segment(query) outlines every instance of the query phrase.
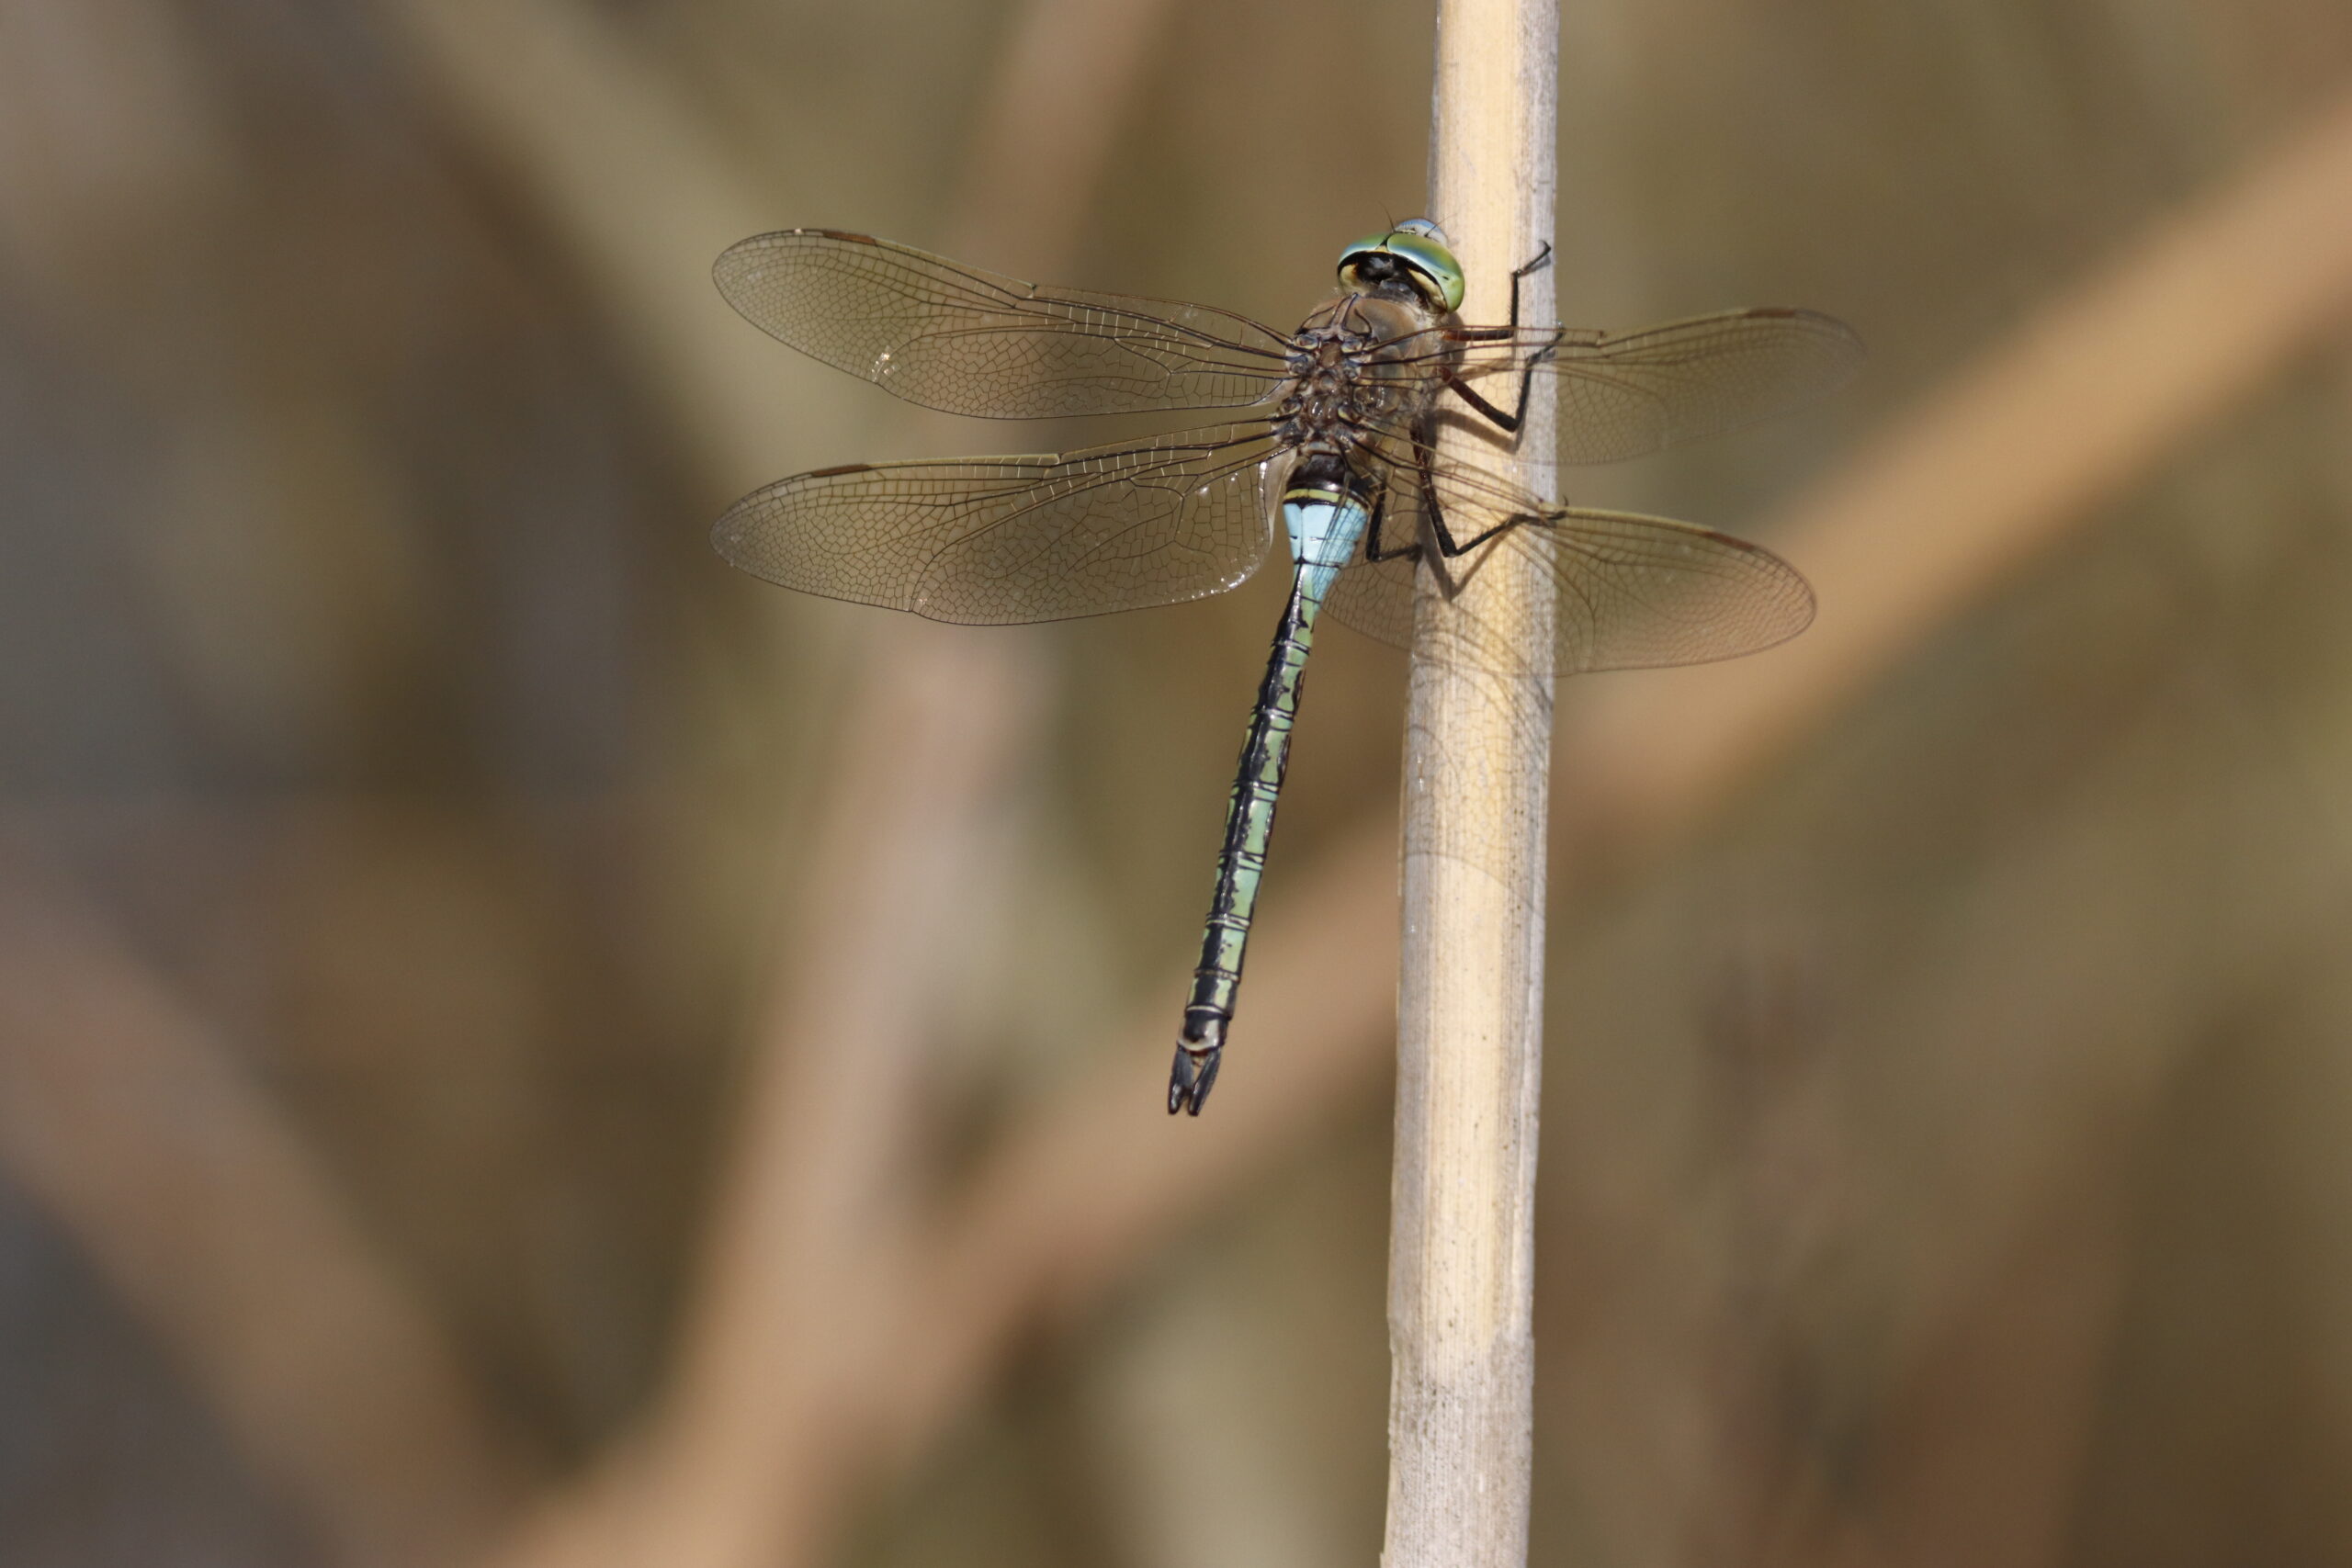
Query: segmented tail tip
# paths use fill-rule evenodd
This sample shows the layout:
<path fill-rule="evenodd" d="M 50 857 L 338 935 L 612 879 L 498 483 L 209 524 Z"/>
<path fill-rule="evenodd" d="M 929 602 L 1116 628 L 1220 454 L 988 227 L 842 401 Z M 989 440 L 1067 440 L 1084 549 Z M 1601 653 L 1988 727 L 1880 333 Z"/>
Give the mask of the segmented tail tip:
<path fill-rule="evenodd" d="M 1221 1062 L 1221 1048 L 1197 1054 L 1180 1046 L 1176 1052 L 1171 1069 L 1168 1098 L 1168 1111 L 1171 1116 L 1184 1111 L 1197 1117 L 1216 1079 Z"/>

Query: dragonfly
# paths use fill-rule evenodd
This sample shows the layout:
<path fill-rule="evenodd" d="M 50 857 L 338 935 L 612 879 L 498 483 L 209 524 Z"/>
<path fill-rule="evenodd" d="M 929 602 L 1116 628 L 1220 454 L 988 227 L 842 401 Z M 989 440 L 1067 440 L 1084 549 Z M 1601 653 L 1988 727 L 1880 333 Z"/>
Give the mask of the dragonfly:
<path fill-rule="evenodd" d="M 1521 321 L 1521 283 L 1550 261 L 1550 246 L 1511 275 L 1510 320 L 1493 326 L 1461 321 L 1466 276 L 1442 228 L 1415 218 L 1344 247 L 1335 293 L 1289 333 L 1216 308 L 1023 282 L 863 234 L 804 228 L 758 235 L 725 250 L 714 267 L 721 295 L 751 322 L 792 347 L 930 410 L 1004 420 L 1236 409 L 1232 422 L 1057 454 L 848 464 L 786 477 L 739 501 L 714 525 L 715 547 L 734 567 L 802 592 L 964 624 L 1030 624 L 1193 601 L 1235 589 L 1265 565 L 1282 526 L 1290 583 L 1233 784 L 1203 944 L 1169 1079 L 1168 1112 L 1200 1113 L 1223 1062 L 1309 652 L 1322 614 L 1378 640 L 1411 648 L 1422 579 L 1449 597 L 1498 550 L 1538 563 L 1559 590 L 1552 646 L 1536 650 L 1459 637 L 1438 653 L 1510 674 L 1678 665 L 1749 654 L 1797 635 L 1813 618 L 1812 591 L 1795 569 L 1757 545 L 1683 522 L 1558 504 L 1437 438 L 1442 422 L 1465 422 L 1515 443 L 1539 384 L 1555 391 L 1555 446 L 1537 464 L 1611 462 L 1749 423 L 1833 389 L 1859 368 L 1860 340 L 1835 318 L 1791 308 L 1737 310 L 1621 334 Z"/>

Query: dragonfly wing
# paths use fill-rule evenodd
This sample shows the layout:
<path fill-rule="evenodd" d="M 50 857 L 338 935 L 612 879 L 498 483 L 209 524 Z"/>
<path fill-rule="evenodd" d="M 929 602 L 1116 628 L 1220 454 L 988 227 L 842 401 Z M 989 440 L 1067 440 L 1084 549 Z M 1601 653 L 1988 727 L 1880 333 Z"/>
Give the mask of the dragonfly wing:
<path fill-rule="evenodd" d="M 847 466 L 791 477 L 745 497 L 715 525 L 714 546 L 729 563 L 773 582 L 820 595 L 913 612 L 933 619 L 965 624 L 1011 624 L 1055 620 L 1188 601 L 1228 590 L 1250 577 L 1267 554 L 1272 530 L 1260 489 L 1260 468 L 1272 452 L 1271 432 L 1263 423 L 1192 431 L 1068 454 Z"/>
<path fill-rule="evenodd" d="M 1359 544 L 1357 556 L 1341 572 L 1325 596 L 1324 611 L 1354 631 L 1394 647 L 1408 649 L 1413 645 L 1415 581 L 1418 556 L 1408 555 L 1377 561 L 1365 559 Z"/>
<path fill-rule="evenodd" d="M 1288 341 L 1248 318 L 1205 307 L 1033 285 L 862 235 L 796 229 L 746 239 L 721 254 L 713 271 L 721 294 L 747 319 L 786 344 L 922 406 L 969 416 L 1025 418 L 1243 406 L 1259 400 L 1287 376 Z"/>
<path fill-rule="evenodd" d="M 1773 646 L 1802 632 L 1815 614 L 1812 592 L 1797 570 L 1763 547 L 1693 525 L 1645 515 L 1550 505 L 1491 472 L 1442 459 L 1434 471 L 1433 492 L 1449 535 L 1464 541 L 1501 525 L 1504 531 L 1460 557 L 1446 559 L 1426 546 L 1417 569 L 1457 591 L 1503 552 L 1537 562 L 1557 585 L 1555 637 L 1549 649 L 1530 650 L 1499 629 L 1460 615 L 1421 640 L 1425 653 L 1508 673 L 1526 673 L 1548 665 L 1556 673 L 1689 664 L 1736 657 Z M 1343 572 L 1329 603 L 1338 619 L 1385 641 L 1410 642 L 1412 559 L 1360 563 Z M 1418 478 L 1407 471 L 1392 478 L 1391 515 L 1402 505 L 1425 541 L 1436 537 Z"/>
<path fill-rule="evenodd" d="M 1647 515 L 1569 508 L 1510 536 L 1516 547 L 1546 559 L 1559 586 L 1555 668 L 1560 673 L 1691 664 L 1739 657 L 1775 646 L 1802 633 L 1815 614 L 1812 591 L 1797 570 L 1761 547 L 1697 525 Z"/>
<path fill-rule="evenodd" d="M 1358 537 L 1350 558 L 1325 594 L 1323 611 L 1355 632 L 1396 648 L 1411 649 L 1414 643 L 1417 569 L 1426 512 L 1416 456 L 1419 445 L 1409 430 L 1385 431 L 1387 439 L 1361 446 L 1359 451 L 1383 478 L 1384 496 L 1378 507 L 1376 530 L 1368 528 Z M 1385 558 L 1373 559 L 1368 553 L 1377 547 Z"/>
<path fill-rule="evenodd" d="M 1568 332 L 1553 345 L 1553 333 L 1523 332 L 1506 341 L 1465 345 L 1457 373 L 1486 399 L 1508 409 L 1517 401 L 1519 378 L 1527 370 L 1550 378 L 1557 389 L 1557 459 L 1566 465 L 1622 460 L 1758 421 L 1803 405 L 1848 382 L 1865 357 L 1860 337 L 1844 323 L 1826 315 L 1792 309 L 1759 309 L 1720 313 L 1625 334 Z"/>

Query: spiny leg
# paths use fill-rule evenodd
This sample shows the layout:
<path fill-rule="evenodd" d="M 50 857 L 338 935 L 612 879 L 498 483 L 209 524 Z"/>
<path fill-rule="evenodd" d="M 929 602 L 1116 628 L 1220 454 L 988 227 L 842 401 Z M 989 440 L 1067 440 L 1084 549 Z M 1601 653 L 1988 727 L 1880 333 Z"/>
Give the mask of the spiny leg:
<path fill-rule="evenodd" d="M 1422 555 L 1422 538 L 1417 518 L 1408 536 L 1392 547 L 1383 542 L 1382 528 L 1393 491 L 1393 483 L 1384 480 L 1364 536 L 1364 559 L 1374 563 Z M 1435 415 L 1424 412 L 1405 434 L 1413 455 L 1413 473 L 1420 479 L 1426 499 L 1429 465 L 1434 453 Z M 1402 471 L 1395 459 L 1384 457 L 1382 460 L 1391 471 Z"/>
<path fill-rule="evenodd" d="M 1512 272 L 1510 315 L 1507 326 L 1500 328 L 1477 328 L 1459 329 L 1449 335 L 1456 342 L 1496 341 L 1515 334 L 1520 326 L 1521 284 L 1525 277 L 1548 266 L 1553 256 L 1553 247 L 1547 240 L 1543 245 L 1536 256 Z"/>
<path fill-rule="evenodd" d="M 1514 411 L 1509 415 L 1471 388 L 1450 367 L 1443 372 L 1445 384 L 1476 411 L 1503 430 L 1517 434 L 1523 423 L 1536 369 L 1553 355 L 1566 329 L 1556 326 L 1553 337 L 1521 367 L 1519 389 Z M 1511 274 L 1510 325 L 1503 329 L 1474 329 L 1456 334 L 1458 341 L 1502 341 L 1516 338 L 1520 328 L 1521 280 L 1550 265 L 1554 250 L 1547 240 L 1536 256 Z"/>
<path fill-rule="evenodd" d="M 1524 524 L 1540 523 L 1544 520 L 1538 514 L 1522 513 L 1513 514 L 1496 523 L 1466 541 L 1455 542 L 1452 537 L 1432 496 L 1430 503 L 1430 517 L 1438 548 L 1442 556 L 1449 558 L 1459 558 L 1508 530 Z"/>
<path fill-rule="evenodd" d="M 1454 541 L 1447 525 L 1434 483 L 1434 446 L 1417 446 L 1417 462 L 1428 526 L 1441 555 L 1446 558 L 1459 558 L 1511 527 L 1525 523 L 1543 521 L 1537 514 L 1515 513 L 1503 519 L 1466 541 Z"/>
<path fill-rule="evenodd" d="M 1520 326 L 1521 295 L 1521 285 L 1523 278 L 1550 265 L 1553 255 L 1553 246 L 1548 240 L 1544 243 L 1536 256 L 1512 272 L 1510 276 L 1510 310 L 1508 323 L 1514 331 Z"/>
<path fill-rule="evenodd" d="M 1387 487 L 1384 484 L 1374 501 L 1367 524 L 1364 536 L 1364 548 L 1367 558 L 1381 559 L 1380 551 L 1381 529 L 1385 516 L 1387 502 Z"/>
<path fill-rule="evenodd" d="M 1367 561 L 1379 562 L 1416 555 L 1419 551 L 1419 540 L 1416 536 L 1392 548 L 1385 547 L 1382 539 L 1382 526 L 1386 514 L 1390 491 L 1386 484 L 1383 484 L 1367 526 L 1364 543 L 1364 557 Z"/>
<path fill-rule="evenodd" d="M 1444 385 L 1481 415 L 1506 432 L 1516 434 L 1521 427 L 1531 388 L 1534 364 L 1541 363 L 1540 356 L 1522 372 L 1518 405 L 1514 412 L 1505 413 L 1463 380 L 1450 367 L 1442 372 Z"/>

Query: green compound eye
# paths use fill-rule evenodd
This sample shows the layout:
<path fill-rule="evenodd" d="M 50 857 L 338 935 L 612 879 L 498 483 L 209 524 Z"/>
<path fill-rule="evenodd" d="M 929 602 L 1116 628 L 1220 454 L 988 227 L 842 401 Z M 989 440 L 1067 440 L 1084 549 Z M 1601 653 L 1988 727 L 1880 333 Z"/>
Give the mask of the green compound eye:
<path fill-rule="evenodd" d="M 1338 268 L 1344 282 L 1359 259 L 1373 254 L 1387 255 L 1404 264 L 1427 298 L 1448 312 L 1458 310 L 1464 294 L 1464 277 L 1442 230 L 1428 219 L 1413 219 L 1350 244 L 1341 254 Z"/>

